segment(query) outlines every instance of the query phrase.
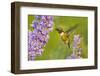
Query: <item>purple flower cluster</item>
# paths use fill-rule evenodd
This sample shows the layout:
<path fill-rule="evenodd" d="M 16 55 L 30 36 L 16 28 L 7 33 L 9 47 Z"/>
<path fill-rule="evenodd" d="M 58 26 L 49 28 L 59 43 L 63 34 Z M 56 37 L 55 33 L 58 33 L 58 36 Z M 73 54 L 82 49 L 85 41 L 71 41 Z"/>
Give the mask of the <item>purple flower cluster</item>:
<path fill-rule="evenodd" d="M 69 59 L 73 59 L 82 58 L 81 56 L 82 52 L 82 49 L 80 45 L 81 44 L 81 40 L 80 35 L 74 35 L 74 37 L 73 42 L 74 40 L 73 45 L 73 54 L 72 52 L 71 56 L 66 57 Z"/>
<path fill-rule="evenodd" d="M 74 38 L 73 49 L 75 49 L 79 47 L 81 39 L 80 40 L 80 35 L 74 35 Z"/>
<path fill-rule="evenodd" d="M 42 15 L 40 16 L 41 15 L 37 16 L 39 15 L 35 16 L 35 20 L 33 20 L 32 24 L 32 28 L 34 28 L 34 30 L 29 32 L 28 33 L 28 50 L 29 60 L 34 60 L 36 56 L 41 56 L 43 51 L 43 46 L 44 48 L 47 43 L 49 38 L 49 31 L 50 33 L 53 29 L 53 16 L 45 16 L 47 15 L 43 16 Z"/>

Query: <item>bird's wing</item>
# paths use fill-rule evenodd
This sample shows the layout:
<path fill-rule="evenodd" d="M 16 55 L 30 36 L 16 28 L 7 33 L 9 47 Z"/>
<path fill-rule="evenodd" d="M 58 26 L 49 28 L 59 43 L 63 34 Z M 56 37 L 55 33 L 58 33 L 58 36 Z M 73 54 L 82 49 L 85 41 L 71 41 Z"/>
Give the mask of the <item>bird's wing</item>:
<path fill-rule="evenodd" d="M 69 33 L 78 27 L 78 24 L 76 24 L 76 25 L 70 28 L 66 31 L 64 32 Z"/>

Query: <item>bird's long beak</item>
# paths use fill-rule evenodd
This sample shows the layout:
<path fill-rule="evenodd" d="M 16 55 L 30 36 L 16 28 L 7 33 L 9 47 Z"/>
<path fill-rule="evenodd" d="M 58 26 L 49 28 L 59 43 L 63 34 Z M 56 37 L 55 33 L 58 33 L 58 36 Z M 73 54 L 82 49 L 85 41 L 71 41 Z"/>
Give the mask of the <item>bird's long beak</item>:
<path fill-rule="evenodd" d="M 59 29 L 57 28 L 54 29 L 57 31 L 59 31 Z"/>
<path fill-rule="evenodd" d="M 58 28 L 54 29 L 59 33 L 60 33 L 62 32 L 63 31 Z"/>

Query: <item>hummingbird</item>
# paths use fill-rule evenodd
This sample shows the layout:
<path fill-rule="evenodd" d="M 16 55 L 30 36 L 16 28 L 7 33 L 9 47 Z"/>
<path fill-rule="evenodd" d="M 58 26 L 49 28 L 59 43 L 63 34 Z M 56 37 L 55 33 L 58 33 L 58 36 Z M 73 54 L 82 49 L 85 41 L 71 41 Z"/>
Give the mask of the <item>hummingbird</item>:
<path fill-rule="evenodd" d="M 75 25 L 67 30 L 68 31 L 64 31 L 61 27 L 57 28 L 56 27 L 56 31 L 59 33 L 61 40 L 65 43 L 63 44 L 67 44 L 70 49 L 70 35 L 73 30 L 77 28 L 78 24 Z"/>

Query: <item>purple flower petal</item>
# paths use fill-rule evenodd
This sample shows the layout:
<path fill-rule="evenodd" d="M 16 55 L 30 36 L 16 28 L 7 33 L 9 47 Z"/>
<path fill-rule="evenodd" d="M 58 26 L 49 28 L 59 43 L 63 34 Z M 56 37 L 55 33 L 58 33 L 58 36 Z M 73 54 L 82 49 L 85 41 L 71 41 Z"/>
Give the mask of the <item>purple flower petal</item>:
<path fill-rule="evenodd" d="M 49 39 L 49 32 L 51 32 L 53 28 L 53 17 L 52 16 L 48 16 L 44 15 L 46 16 L 35 16 L 35 20 L 32 22 L 32 26 L 34 29 L 34 30 L 28 33 L 28 44 L 29 56 L 29 60 L 33 60 L 37 57 L 35 56 L 38 56 L 42 55 L 43 50 L 43 46 L 44 48 L 47 43 Z"/>

